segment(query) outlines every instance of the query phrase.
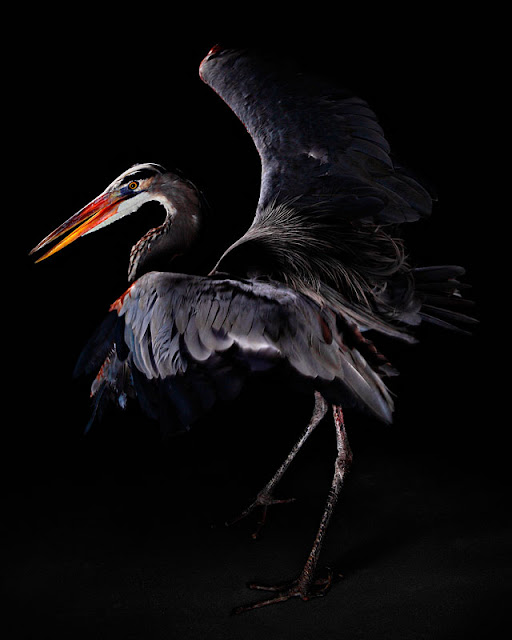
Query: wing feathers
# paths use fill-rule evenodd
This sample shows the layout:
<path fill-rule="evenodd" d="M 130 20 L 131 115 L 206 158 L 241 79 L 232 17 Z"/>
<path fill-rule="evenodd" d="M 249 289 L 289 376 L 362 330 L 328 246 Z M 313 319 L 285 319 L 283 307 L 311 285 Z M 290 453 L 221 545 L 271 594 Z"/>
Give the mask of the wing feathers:
<path fill-rule="evenodd" d="M 126 296 L 119 312 L 125 323 L 124 340 L 129 347 L 132 364 L 148 379 L 178 378 L 183 381 L 182 374 L 187 370 L 186 380 L 202 389 L 199 405 L 210 406 L 214 387 L 205 381 L 204 372 L 223 371 L 224 383 L 235 364 L 248 372 L 268 369 L 278 363 L 283 363 L 315 385 L 315 381 L 340 384 L 362 403 L 384 420 L 390 420 L 392 404 L 379 378 L 355 349 L 346 346 L 337 326 L 335 314 L 327 309 L 322 309 L 313 301 L 278 284 L 263 283 L 152 273 L 143 277 L 132 286 L 131 297 Z M 180 386 L 173 383 L 171 396 L 175 397 Z"/>
<path fill-rule="evenodd" d="M 388 422 L 391 417 L 392 403 L 380 379 L 354 347 L 347 347 L 332 311 L 320 308 L 315 302 L 278 284 L 196 277 L 161 273 L 151 273 L 139 279 L 96 337 L 82 359 L 82 369 L 88 358 L 98 363 L 98 357 L 90 352 L 100 344 L 111 353 L 94 385 L 93 393 L 97 395 L 97 404 L 114 393 L 119 400 L 132 387 L 150 416 L 158 412 L 156 405 L 166 396 L 183 424 L 188 424 L 218 399 L 229 399 L 239 392 L 247 375 L 281 365 L 308 383 L 312 389 L 328 385 L 334 395 L 350 395 L 380 418 Z M 122 339 L 112 343 L 115 319 L 122 327 Z M 120 381 L 121 370 L 125 377 Z"/>
<path fill-rule="evenodd" d="M 362 185 L 371 185 L 375 194 L 381 194 L 383 202 L 382 216 L 377 223 L 393 222 L 399 217 L 391 215 L 387 206 L 388 193 L 380 188 L 375 172 L 388 175 L 397 178 L 391 185 L 399 187 L 402 199 L 410 188 L 414 194 L 417 184 L 411 177 L 405 178 L 402 171 L 395 166 L 390 156 L 390 147 L 374 113 L 365 101 L 338 87 L 335 82 L 329 82 L 302 73 L 289 64 L 252 51 L 224 50 L 204 59 L 200 68 L 200 76 L 225 102 L 244 124 L 253 140 L 262 162 L 262 177 L 257 215 L 272 203 L 281 204 L 296 199 L 296 206 L 310 206 L 326 198 L 321 177 L 330 176 L 330 198 L 346 193 L 347 178 Z M 399 218 L 400 222 L 418 219 L 417 212 L 427 216 L 430 211 L 431 197 L 425 190 L 421 190 L 422 206 L 413 208 L 416 213 L 410 216 L 405 205 Z"/>

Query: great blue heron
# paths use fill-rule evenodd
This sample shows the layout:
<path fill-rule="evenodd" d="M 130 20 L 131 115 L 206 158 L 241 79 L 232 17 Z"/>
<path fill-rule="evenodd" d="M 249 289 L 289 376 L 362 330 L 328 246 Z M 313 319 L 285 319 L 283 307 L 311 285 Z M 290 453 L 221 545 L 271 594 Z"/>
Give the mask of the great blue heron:
<path fill-rule="evenodd" d="M 244 124 L 260 155 L 262 167 L 260 195 L 254 219 L 246 233 L 226 250 L 214 267 L 198 275 L 197 267 L 206 242 L 202 193 L 183 175 L 151 163 L 135 165 L 115 179 L 103 193 L 42 240 L 33 252 L 61 239 L 39 259 L 47 258 L 78 238 L 127 216 L 149 201 L 158 201 L 166 210 L 165 222 L 149 231 L 132 247 L 129 263 L 129 288 L 113 303 L 108 317 L 84 350 L 76 369 L 83 372 L 99 371 L 92 384 L 95 412 L 110 400 L 124 408 L 129 398 L 136 397 L 149 416 L 170 415 L 176 425 L 187 427 L 219 399 L 228 400 L 238 395 L 248 374 L 280 374 L 315 397 L 314 411 L 308 426 L 278 471 L 243 514 L 276 502 L 273 489 L 304 442 L 332 404 L 338 451 L 331 487 L 316 539 L 299 579 L 291 583 L 268 588 L 274 593 L 267 599 L 237 611 L 299 597 L 305 600 L 325 593 L 332 579 L 318 580 L 315 574 L 324 534 L 352 458 L 345 429 L 342 406 L 354 404 L 385 422 L 392 421 L 393 401 L 382 379 L 395 371 L 368 336 L 382 334 L 408 342 L 414 341 L 414 328 L 423 321 L 454 329 L 471 320 L 465 313 L 457 279 L 464 271 L 457 266 L 415 268 L 406 261 L 398 227 L 430 215 L 432 200 L 425 187 L 391 159 L 389 146 L 373 112 L 363 100 L 320 79 L 305 76 L 249 51 L 214 47 L 200 65 L 200 77 L 222 98 Z"/>

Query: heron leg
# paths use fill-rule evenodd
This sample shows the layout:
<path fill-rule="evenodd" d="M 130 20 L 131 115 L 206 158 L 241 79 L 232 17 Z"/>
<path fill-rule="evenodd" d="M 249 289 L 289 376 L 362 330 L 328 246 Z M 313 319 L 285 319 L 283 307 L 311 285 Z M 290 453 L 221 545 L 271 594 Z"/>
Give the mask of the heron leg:
<path fill-rule="evenodd" d="M 278 469 L 271 479 L 257 495 L 255 500 L 238 516 L 225 524 L 229 526 L 239 521 L 250 514 L 256 507 L 262 507 L 262 514 L 257 524 L 257 530 L 251 535 L 255 539 L 258 537 L 265 523 L 267 514 L 268 506 L 276 504 L 281 504 L 293 502 L 296 498 L 284 499 L 274 499 L 273 492 L 275 487 L 286 471 L 294 458 L 305 442 L 325 415 L 328 406 L 324 399 L 319 392 L 315 392 L 315 403 L 312 415 L 308 425 L 298 441 L 297 441 L 285 460 Z"/>
<path fill-rule="evenodd" d="M 294 597 L 299 597 L 305 601 L 312 598 L 325 595 L 332 584 L 333 576 L 332 571 L 328 571 L 327 577 L 323 579 L 315 579 L 315 574 L 321 549 L 327 528 L 344 481 L 345 477 L 349 470 L 352 460 L 352 456 L 345 428 L 342 409 L 338 406 L 333 406 L 333 411 L 336 434 L 337 449 L 338 453 L 336 458 L 332 483 L 316 537 L 305 565 L 298 579 L 291 582 L 274 585 L 248 584 L 249 588 L 273 592 L 275 595 L 267 599 L 247 605 L 238 607 L 232 612 L 236 614 L 284 601 Z"/>

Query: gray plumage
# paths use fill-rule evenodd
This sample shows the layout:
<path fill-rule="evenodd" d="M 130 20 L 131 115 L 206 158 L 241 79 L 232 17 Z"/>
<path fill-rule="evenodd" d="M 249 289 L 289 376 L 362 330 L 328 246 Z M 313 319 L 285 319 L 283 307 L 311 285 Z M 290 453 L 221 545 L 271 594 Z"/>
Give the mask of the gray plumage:
<path fill-rule="evenodd" d="M 391 157 L 390 149 L 375 115 L 366 102 L 331 83 L 301 73 L 289 64 L 277 64 L 271 58 L 246 51 L 221 49 L 208 56 L 199 68 L 202 79 L 217 92 L 243 123 L 253 140 L 260 157 L 262 171 L 260 195 L 253 223 L 245 234 L 224 252 L 215 269 L 233 275 L 272 278 L 332 306 L 361 327 L 370 328 L 409 341 L 414 341 L 409 329 L 421 322 L 421 301 L 417 294 L 413 267 L 407 264 L 404 246 L 397 230 L 400 224 L 413 222 L 431 214 L 432 199 L 428 191 Z"/>
<path fill-rule="evenodd" d="M 256 219 L 272 205 L 293 202 L 301 208 L 327 201 L 338 206 L 342 215 L 376 223 L 408 222 L 430 213 L 432 201 L 428 192 L 390 159 L 390 149 L 375 115 L 366 102 L 348 91 L 315 77 L 306 76 L 288 63 L 277 64 L 274 59 L 263 54 L 256 56 L 247 51 L 222 49 L 214 52 L 203 61 L 200 68 L 200 77 L 218 93 L 243 123 L 254 142 L 262 162 L 262 179 Z"/>
<path fill-rule="evenodd" d="M 254 219 L 246 233 L 226 250 L 208 276 L 175 275 L 162 272 L 143 274 L 151 268 L 174 272 L 177 255 L 200 256 L 204 209 L 202 196 L 190 181 L 155 164 L 137 165 L 117 180 L 123 185 L 140 176 L 155 176 L 148 193 L 167 207 L 167 219 L 161 227 L 151 230 L 134 246 L 130 260 L 130 279 L 136 282 L 113 311 L 124 343 L 122 350 L 102 329 L 83 354 L 76 371 L 82 370 L 87 359 L 97 367 L 100 352 L 107 360 L 93 386 L 98 406 L 108 399 L 136 395 L 151 415 L 157 417 L 167 396 L 177 408 L 176 426 L 187 426 L 220 397 L 234 397 L 248 374 L 286 366 L 308 390 L 320 390 L 335 403 L 354 403 L 386 422 L 391 420 L 393 403 L 382 379 L 396 372 L 363 332 L 370 330 L 414 342 L 413 329 L 423 320 L 453 329 L 458 323 L 472 320 L 450 303 L 460 301 L 458 277 L 464 271 L 458 267 L 411 268 L 396 226 L 429 215 L 433 201 L 425 188 L 392 160 L 389 146 L 375 115 L 363 99 L 245 50 L 213 50 L 200 65 L 200 78 L 217 92 L 248 129 L 261 159 L 262 171 L 260 195 Z M 112 372 L 120 372 L 122 384 Z"/>
<path fill-rule="evenodd" d="M 147 395 L 148 383 L 162 387 L 162 381 L 179 378 L 181 385 L 190 390 L 201 380 L 208 379 L 206 408 L 210 407 L 217 398 L 230 397 L 230 391 L 224 387 L 223 371 L 232 370 L 227 382 L 235 375 L 241 383 L 247 375 L 278 367 L 299 378 L 312 389 L 319 388 L 329 397 L 354 401 L 384 421 L 390 422 L 393 402 L 377 373 L 368 365 L 357 349 L 348 347 L 344 331 L 348 334 L 352 327 L 343 324 L 332 310 L 279 284 L 153 272 L 140 277 L 111 313 L 116 319 L 107 318 L 106 324 L 82 355 L 77 371 L 89 371 L 97 366 L 99 351 L 104 348 L 106 361 L 95 382 L 94 393 L 104 385 L 118 397 L 133 395 L 134 389 L 139 396 Z M 178 408 L 178 417 L 186 427 L 187 419 L 200 413 L 184 399 Z M 123 374 L 123 385 L 111 372 L 125 370 L 120 367 L 123 360 L 130 371 L 137 371 L 138 383 Z M 203 408 L 205 401 L 197 391 L 188 395 Z M 118 333 L 113 350 L 111 341 L 114 329 Z"/>
<path fill-rule="evenodd" d="M 148 231 L 131 249 L 128 278 L 132 286 L 112 305 L 110 313 L 84 350 L 77 365 L 76 373 L 96 373 L 91 390 L 95 403 L 90 425 L 108 401 L 125 408 L 129 398 L 137 398 L 144 411 L 171 429 L 187 428 L 219 401 L 229 401 L 239 394 L 248 376 L 264 375 L 282 385 L 290 384 L 315 396 L 315 407 L 310 422 L 290 454 L 244 515 L 256 507 L 275 503 L 271 491 L 332 403 L 338 453 L 328 499 L 311 553 L 297 581 L 271 589 L 275 595 L 255 607 L 299 596 L 304 599 L 324 594 L 331 582 L 315 580 L 315 569 L 327 526 L 352 458 L 345 429 L 342 407 L 352 403 L 386 423 L 392 420 L 393 402 L 383 378 L 397 373 L 372 342 L 381 334 L 413 342 L 415 328 L 424 321 L 453 330 L 472 322 L 460 293 L 461 266 L 415 268 L 408 264 L 398 227 L 429 215 L 433 201 L 425 188 L 394 161 L 376 116 L 363 100 L 322 80 L 312 79 L 253 52 L 214 48 L 200 65 L 200 76 L 222 98 L 248 129 L 261 159 L 261 189 L 254 219 L 246 233 L 223 253 L 214 267 L 206 262 L 206 248 L 211 246 L 204 198 L 198 189 L 180 174 L 151 163 L 134 166 L 117 178 L 103 193 L 44 239 L 35 251 L 69 232 L 42 260 L 79 237 L 130 214 L 152 199 L 165 206 L 164 224 Z"/>

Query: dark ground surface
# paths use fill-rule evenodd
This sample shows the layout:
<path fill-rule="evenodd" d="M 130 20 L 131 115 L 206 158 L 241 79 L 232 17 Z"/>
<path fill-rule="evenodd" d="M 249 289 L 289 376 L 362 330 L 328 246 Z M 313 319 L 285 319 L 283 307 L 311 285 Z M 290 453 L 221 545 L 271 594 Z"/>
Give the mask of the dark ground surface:
<path fill-rule="evenodd" d="M 257 596 L 245 587 L 247 580 L 276 581 L 297 576 L 309 552 L 330 483 L 336 445 L 330 418 L 322 423 L 284 478 L 278 494 L 298 501 L 271 509 L 261 540 L 251 540 L 254 518 L 227 528 L 222 523 L 246 506 L 281 462 L 308 420 L 311 399 L 281 394 L 277 388 L 255 384 L 229 409 L 218 408 L 189 434 L 162 444 L 156 427 L 135 410 L 110 414 L 85 437 L 81 435 L 89 414 L 87 382 L 70 379 L 79 350 L 112 301 L 124 290 L 128 247 L 149 226 L 144 219 L 138 232 L 126 225 L 126 238 L 110 228 L 35 267 L 26 256 L 28 250 L 132 163 L 146 160 L 177 165 L 201 183 L 219 216 L 219 235 L 235 235 L 249 224 L 240 212 L 253 210 L 259 182 L 259 163 L 245 132 L 216 96 L 196 79 L 198 63 L 217 37 L 176 45 L 149 58 L 113 47 L 100 60 L 79 46 L 80 39 L 25 39 L 31 55 L 18 69 L 15 111 L 24 118 L 17 162 L 24 199 L 17 202 L 17 234 L 23 233 L 9 285 L 9 330 L 4 333 L 5 361 L 12 385 L 4 389 L 4 402 L 15 409 L 12 420 L 4 417 L 2 563 L 5 638 L 184 639 L 320 638 L 417 640 L 496 637 L 507 614 L 510 577 L 507 459 L 496 391 L 489 393 L 497 371 L 487 346 L 490 331 L 485 312 L 481 225 L 475 212 L 475 149 L 467 134 L 475 122 L 467 96 L 484 78 L 478 64 L 462 74 L 458 46 L 434 31 L 428 36 L 416 33 L 404 40 L 361 38 L 357 48 L 337 42 L 311 52 L 367 98 L 379 114 L 394 148 L 439 189 L 439 201 L 431 222 L 410 231 L 410 244 L 419 263 L 460 263 L 466 265 L 482 323 L 473 339 L 426 331 L 419 345 L 407 348 L 387 343 L 381 347 L 403 374 L 391 385 L 398 398 L 395 424 L 386 428 L 348 410 L 346 418 L 355 461 L 330 527 L 320 562 L 343 575 L 327 596 L 306 603 L 297 600 L 233 617 L 229 611 Z M 159 87 L 162 77 L 175 84 L 163 101 Z"/>
<path fill-rule="evenodd" d="M 15 638 L 83 637 L 96 638 L 287 638 L 292 630 L 295 638 L 469 638 L 497 636 L 505 617 L 505 601 L 510 582 L 507 548 L 508 500 L 500 476 L 491 471 L 488 445 L 484 457 L 473 415 L 456 404 L 442 406 L 459 386 L 453 384 L 454 367 L 448 365 L 431 387 L 437 402 L 429 403 L 409 389 L 422 411 L 403 402 L 395 427 L 386 428 L 346 415 L 356 461 L 329 529 L 320 564 L 344 575 L 325 598 L 304 602 L 296 600 L 232 617 L 231 609 L 258 596 L 244 587 L 247 580 L 276 581 L 296 577 L 308 553 L 328 490 L 334 454 L 334 432 L 326 418 L 280 484 L 278 496 L 297 498 L 297 502 L 272 508 L 260 541 L 251 540 L 255 517 L 228 528 L 222 523 L 245 507 L 286 454 L 297 429 L 294 425 L 307 415 L 308 404 L 295 398 L 295 406 L 282 407 L 271 423 L 268 416 L 277 393 L 254 389 L 233 406 L 227 421 L 217 412 L 196 431 L 162 447 L 142 419 L 114 420 L 82 441 L 61 435 L 51 452 L 46 437 L 41 459 L 17 467 L 11 478 L 7 505 L 8 527 L 3 572 L 9 592 L 3 598 L 14 618 Z M 57 417 L 52 427 L 63 426 Z"/>

